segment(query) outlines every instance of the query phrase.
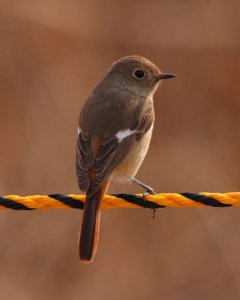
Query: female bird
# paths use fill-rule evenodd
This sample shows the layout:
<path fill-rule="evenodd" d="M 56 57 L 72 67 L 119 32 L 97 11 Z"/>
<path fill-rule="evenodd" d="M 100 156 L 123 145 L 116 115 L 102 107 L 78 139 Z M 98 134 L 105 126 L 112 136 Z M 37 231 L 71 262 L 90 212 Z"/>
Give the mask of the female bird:
<path fill-rule="evenodd" d="M 176 77 L 175 75 L 167 73 L 163 73 L 150 61 L 145 58 L 138 56 L 129 56 L 118 60 L 114 63 L 100 82 L 96 86 L 88 98 L 83 107 L 80 114 L 77 145 L 77 156 L 76 169 L 79 186 L 81 190 L 86 192 L 86 200 L 84 208 L 80 237 L 79 252 L 80 258 L 83 262 L 87 263 L 92 261 L 96 251 L 98 240 L 100 220 L 100 211 L 101 201 L 109 186 L 112 181 L 117 181 L 123 183 L 131 182 L 138 170 L 147 152 L 151 138 L 154 120 L 153 96 L 158 86 L 160 80 Z"/>

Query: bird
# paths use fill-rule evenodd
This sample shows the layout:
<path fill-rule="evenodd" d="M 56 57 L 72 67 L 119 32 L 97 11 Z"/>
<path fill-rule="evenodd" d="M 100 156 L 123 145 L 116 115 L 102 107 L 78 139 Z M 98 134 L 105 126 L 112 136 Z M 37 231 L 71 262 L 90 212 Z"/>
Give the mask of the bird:
<path fill-rule="evenodd" d="M 155 117 L 153 103 L 153 96 L 161 80 L 177 77 L 170 73 L 163 73 L 153 62 L 139 55 L 131 55 L 119 59 L 114 62 L 100 81 L 96 84 L 83 106 L 80 112 L 78 131 L 76 157 L 76 172 L 79 188 L 86 194 L 79 240 L 79 254 L 80 258 L 83 263 L 91 263 L 96 253 L 99 236 L 101 206 L 102 198 L 106 193 L 111 182 L 130 183 L 133 181 L 141 185 L 151 192 L 151 188 L 134 178 L 147 153 L 152 134 Z"/>

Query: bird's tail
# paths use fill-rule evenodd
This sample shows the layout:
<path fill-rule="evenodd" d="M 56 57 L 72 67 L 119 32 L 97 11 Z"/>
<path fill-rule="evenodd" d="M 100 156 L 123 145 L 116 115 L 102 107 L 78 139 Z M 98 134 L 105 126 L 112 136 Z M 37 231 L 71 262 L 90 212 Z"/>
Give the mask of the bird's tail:
<path fill-rule="evenodd" d="M 94 194 L 89 196 L 87 193 L 84 208 L 79 243 L 79 255 L 81 260 L 85 263 L 90 263 L 93 259 L 95 255 L 97 249 L 99 232 L 100 222 L 100 213 L 101 201 L 105 193 L 108 186 L 108 182 L 105 182 L 98 191 Z"/>

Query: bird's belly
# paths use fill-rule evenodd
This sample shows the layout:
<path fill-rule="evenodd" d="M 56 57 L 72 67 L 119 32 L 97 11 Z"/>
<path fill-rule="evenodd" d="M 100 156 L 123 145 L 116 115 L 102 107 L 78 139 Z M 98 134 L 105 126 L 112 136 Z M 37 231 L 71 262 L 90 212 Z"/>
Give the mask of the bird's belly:
<path fill-rule="evenodd" d="M 124 160 L 114 171 L 111 175 L 109 179 L 114 182 L 123 183 L 129 183 L 134 176 L 135 176 L 145 157 L 151 140 L 153 125 L 149 130 L 142 138 L 140 141 L 132 150 L 127 156 Z"/>

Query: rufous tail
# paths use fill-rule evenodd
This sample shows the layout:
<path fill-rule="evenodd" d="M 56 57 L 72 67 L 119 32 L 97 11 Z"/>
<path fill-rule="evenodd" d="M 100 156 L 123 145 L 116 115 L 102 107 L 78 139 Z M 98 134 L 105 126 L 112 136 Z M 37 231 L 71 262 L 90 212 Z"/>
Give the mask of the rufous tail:
<path fill-rule="evenodd" d="M 87 192 L 84 208 L 81 229 L 80 233 L 79 246 L 79 255 L 81 260 L 85 263 L 90 263 L 93 259 L 95 255 L 97 249 L 99 233 L 100 221 L 100 213 L 101 201 L 106 191 L 108 185 L 106 181 L 101 187 L 95 194 L 89 196 Z"/>

